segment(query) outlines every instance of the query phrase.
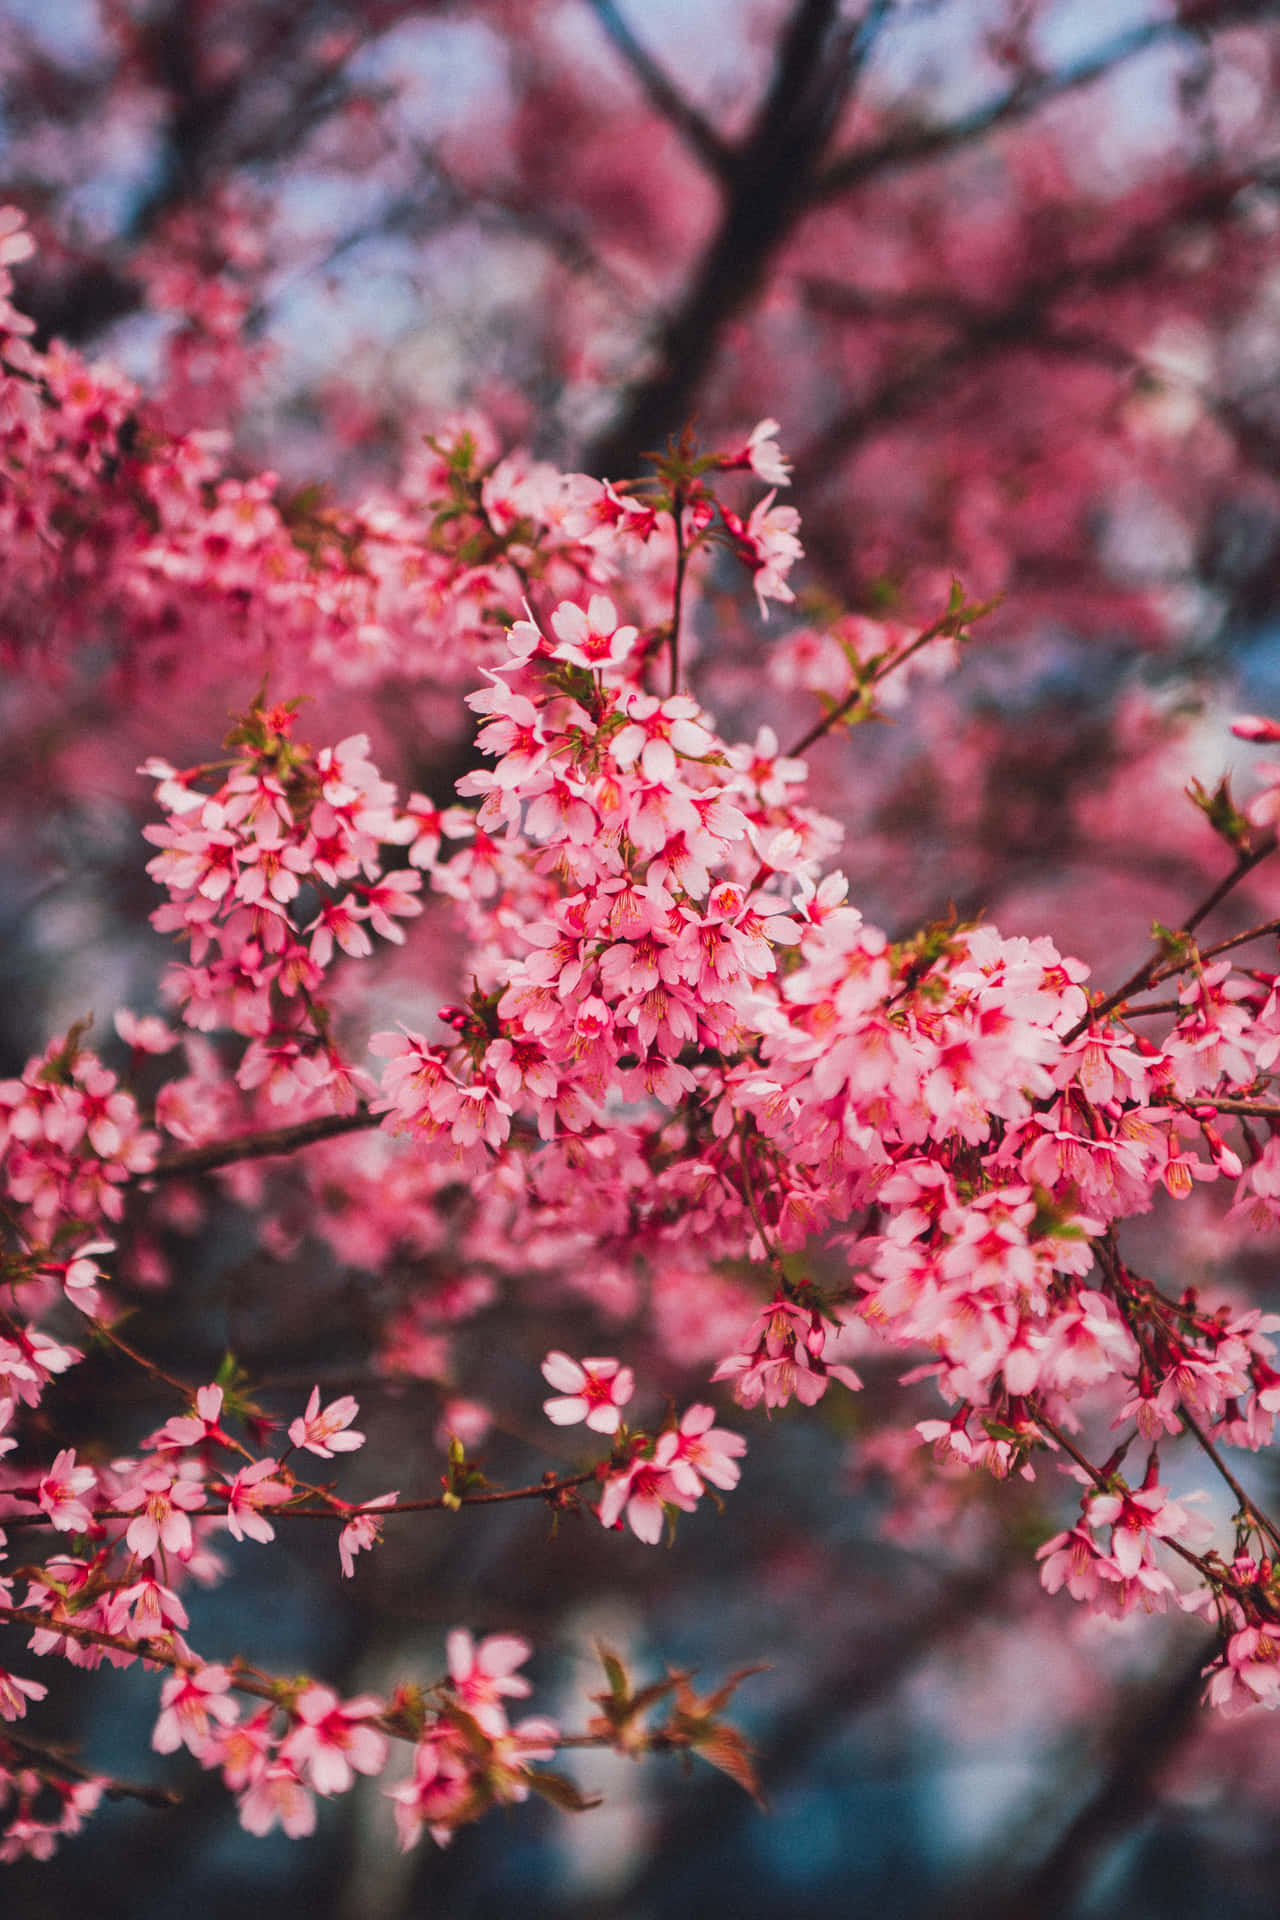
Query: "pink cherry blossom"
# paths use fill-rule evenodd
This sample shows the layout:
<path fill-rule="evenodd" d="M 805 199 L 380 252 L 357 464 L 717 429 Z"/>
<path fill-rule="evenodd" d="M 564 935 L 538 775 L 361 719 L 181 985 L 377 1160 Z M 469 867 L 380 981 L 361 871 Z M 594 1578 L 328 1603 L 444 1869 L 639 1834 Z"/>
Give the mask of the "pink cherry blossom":
<path fill-rule="evenodd" d="M 182 1556 L 192 1551 L 193 1539 L 189 1514 L 205 1505 L 205 1489 L 199 1482 L 173 1477 L 164 1467 L 145 1468 L 131 1485 L 115 1494 L 113 1503 L 123 1511 L 141 1509 L 126 1531 L 126 1544 L 141 1559 L 147 1559 L 161 1551 Z"/>
<path fill-rule="evenodd" d="M 446 1723 L 430 1726 L 415 1749 L 412 1779 L 387 1791 L 394 1805 L 394 1813 L 401 1851 L 407 1851 L 417 1843 L 425 1826 L 439 1846 L 447 1845 L 473 1794 L 472 1771 L 469 1753 L 458 1731 Z"/>
<path fill-rule="evenodd" d="M 368 1694 L 342 1703 L 328 1687 L 313 1685 L 304 1689 L 294 1701 L 295 1726 L 280 1748 L 280 1760 L 290 1763 L 305 1782 L 323 1796 L 350 1790 L 356 1774 L 377 1775 L 387 1762 L 388 1744 L 386 1736 L 366 1723 L 383 1711 L 383 1703 Z"/>
<path fill-rule="evenodd" d="M 238 1704 L 228 1695 L 232 1677 L 224 1666 L 213 1665 L 173 1674 L 163 1683 L 160 1696 L 162 1710 L 152 1735 L 152 1746 L 159 1753 L 172 1753 L 182 1744 L 199 1758 L 211 1736 L 212 1724 L 225 1728 L 238 1718 Z"/>
<path fill-rule="evenodd" d="M 586 611 L 571 602 L 565 602 L 552 613 L 550 623 L 557 640 L 551 657 L 586 668 L 599 669 L 615 667 L 627 660 L 637 639 L 637 628 L 620 622 L 614 603 L 607 595 L 597 594 L 591 597 Z"/>
<path fill-rule="evenodd" d="M 791 464 L 783 458 L 777 446 L 777 436 L 780 430 L 778 422 L 770 417 L 757 423 L 748 437 L 745 449 L 731 464 L 744 463 L 769 486 L 776 487 L 788 485 L 790 481 Z"/>
<path fill-rule="evenodd" d="M 120 1008 L 113 1014 L 113 1023 L 119 1036 L 127 1045 L 140 1052 L 153 1055 L 167 1054 L 179 1044 L 179 1038 L 159 1017 L 152 1015 L 137 1016 L 126 1008 Z"/>
<path fill-rule="evenodd" d="M 509 1634 L 487 1636 L 477 1647 L 468 1631 L 455 1628 L 447 1638 L 447 1659 L 451 1686 L 472 1717 L 485 1732 L 498 1737 L 508 1729 L 503 1699 L 527 1697 L 531 1690 L 529 1681 L 514 1671 L 529 1658 L 532 1648 L 522 1637 Z"/>
<path fill-rule="evenodd" d="M 92 1526 L 92 1511 L 80 1497 L 97 1485 L 97 1475 L 92 1467 L 77 1467 L 75 1449 L 66 1449 L 57 1454 L 50 1469 L 38 1482 L 37 1500 L 58 1531 L 82 1532 Z"/>
<path fill-rule="evenodd" d="M 353 1396 L 345 1395 L 330 1403 L 322 1410 L 320 1406 L 320 1388 L 313 1387 L 304 1415 L 294 1420 L 288 1430 L 291 1443 L 326 1459 L 333 1457 L 335 1453 L 354 1451 L 364 1444 L 364 1435 L 351 1429 L 350 1424 L 360 1410 Z"/>
<path fill-rule="evenodd" d="M 680 1478 L 654 1454 L 652 1459 L 636 1454 L 625 1467 L 610 1470 L 605 1480 L 598 1512 L 602 1525 L 608 1528 L 619 1527 L 623 1518 L 637 1538 L 645 1544 L 656 1545 L 660 1540 L 668 1508 L 673 1507 L 688 1512 L 693 1511 L 701 1491 L 700 1480 L 697 1493 L 686 1491 L 691 1475 L 686 1472 Z"/>
<path fill-rule="evenodd" d="M 681 1417 L 677 1428 L 660 1434 L 654 1457 L 656 1465 L 667 1468 L 681 1492 L 698 1497 L 707 1483 L 727 1492 L 738 1484 L 741 1470 L 737 1462 L 746 1450 L 746 1441 L 740 1434 L 714 1426 L 715 1410 L 708 1405 L 699 1403 L 689 1407 Z"/>
<path fill-rule="evenodd" d="M 373 1510 L 390 1508 L 395 1505 L 399 1495 L 395 1492 L 389 1492 L 375 1497 L 363 1503 L 365 1510 L 352 1517 L 341 1530 L 338 1544 L 342 1575 L 347 1578 L 354 1576 L 356 1554 L 369 1549 L 380 1537 L 379 1527 Z"/>
<path fill-rule="evenodd" d="M 190 1625 L 187 1610 L 178 1595 L 152 1575 L 147 1574 L 129 1586 L 115 1591 L 112 1607 L 112 1631 L 140 1639 L 156 1637 L 174 1628 L 184 1630 Z"/>
<path fill-rule="evenodd" d="M 48 1689 L 41 1683 L 0 1670 L 0 1717 L 9 1722 L 23 1718 L 26 1713 L 28 1700 L 38 1702 L 46 1697 Z"/>
<path fill-rule="evenodd" d="M 154 1437 L 154 1446 L 167 1449 L 195 1447 L 208 1442 L 226 1443 L 227 1437 L 219 1424 L 225 1395 L 221 1386 L 210 1384 L 197 1390 L 194 1415 L 171 1417 Z"/>
<path fill-rule="evenodd" d="M 287 1837 L 296 1839 L 310 1835 L 315 1829 L 315 1802 L 292 1765 L 285 1759 L 279 1758 L 268 1763 L 254 1779 L 239 1800 L 240 1823 L 249 1832 L 261 1838 L 278 1824 Z"/>
<path fill-rule="evenodd" d="M 1272 1626 L 1251 1625 L 1240 1629 L 1227 1639 L 1224 1660 L 1205 1669 L 1210 1678 L 1205 1697 L 1211 1704 L 1230 1716 L 1259 1704 L 1273 1710 L 1280 1705 L 1280 1637 Z"/>
<path fill-rule="evenodd" d="M 226 1525 L 235 1539 L 248 1538 L 264 1544 L 275 1538 L 274 1530 L 262 1511 L 286 1503 L 293 1495 L 287 1483 L 275 1477 L 278 1461 L 263 1459 L 239 1470 L 227 1487 Z"/>
<path fill-rule="evenodd" d="M 613 1358 L 588 1358 L 579 1362 L 558 1351 L 551 1351 L 543 1359 L 541 1371 L 548 1383 L 559 1390 L 559 1396 L 543 1401 L 543 1411 L 555 1425 L 569 1425 L 583 1420 L 593 1431 L 608 1434 L 616 1433 L 622 1421 L 622 1411 L 634 1393 L 634 1373 Z"/>
<path fill-rule="evenodd" d="M 803 551 L 797 532 L 800 517 L 794 508 L 774 505 L 776 488 L 753 508 L 745 525 L 737 515 L 723 509 L 723 517 L 753 572 L 753 581 L 761 613 L 767 617 L 769 599 L 790 603 L 795 596 L 786 579 L 796 560 L 802 557 Z"/>

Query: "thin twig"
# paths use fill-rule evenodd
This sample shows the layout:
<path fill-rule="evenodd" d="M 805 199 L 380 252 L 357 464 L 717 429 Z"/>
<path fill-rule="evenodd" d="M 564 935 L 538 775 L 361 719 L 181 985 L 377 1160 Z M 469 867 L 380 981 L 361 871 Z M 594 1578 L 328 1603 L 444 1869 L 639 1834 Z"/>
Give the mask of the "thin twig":
<path fill-rule="evenodd" d="M 1063 1044 L 1068 1045 L 1096 1021 L 1105 1018 L 1133 995 L 1146 989 L 1158 978 L 1165 978 L 1182 969 L 1173 967 L 1161 972 L 1166 967 L 1167 957 L 1163 950 L 1157 950 L 1142 963 L 1121 986 L 1090 1007 L 1063 1037 Z M 1185 922 L 1180 932 L 1190 934 L 1215 909 L 1234 887 L 1276 849 L 1276 836 L 1269 833 L 1258 846 L 1239 855 L 1234 869 L 1221 880 Z"/>
<path fill-rule="evenodd" d="M 1216 943 L 1210 947 L 1198 950 L 1201 962 L 1212 959 L 1225 952 L 1264 936 L 1280 932 L 1280 921 L 1274 919 Z M 1171 966 L 1153 977 L 1153 985 L 1178 970 Z"/>
<path fill-rule="evenodd" d="M 550 1476 L 536 1483 L 516 1488 L 432 1496 L 396 1502 L 395 1506 L 380 1506 L 375 1502 L 348 1504 L 331 1495 L 334 1504 L 318 1506 L 277 1506 L 269 1509 L 271 1519 L 317 1518 L 347 1523 L 356 1518 L 371 1517 L 381 1522 L 400 1515 L 439 1510 L 455 1511 L 462 1506 L 479 1506 L 539 1498 L 554 1503 L 559 1497 L 597 1478 L 595 1466 L 570 1476 Z M 26 1529 L 53 1525 L 52 1517 L 43 1511 L 36 1514 L 5 1515 L 5 1530 Z M 109 1509 L 93 1513 L 94 1523 L 136 1520 L 138 1511 Z M 198 1518 L 222 1518 L 229 1510 L 229 1503 L 219 1502 L 194 1510 Z M 36 1499 L 32 1490 L 10 1489 L 10 1498 Z M 302 1489 L 307 1497 L 326 1497 L 324 1490 L 306 1485 Z"/>
<path fill-rule="evenodd" d="M 1190 933 L 1216 908 L 1237 883 L 1274 851 L 1277 843 L 1275 834 L 1271 832 L 1257 846 L 1240 855 L 1236 869 L 1224 878 L 1214 890 L 1186 921 L 1182 931 Z"/>
<path fill-rule="evenodd" d="M 684 497 L 682 489 L 677 487 L 674 492 L 672 508 L 675 540 L 675 570 L 669 651 L 670 663 L 670 693 L 674 698 L 679 689 L 680 647 L 683 595 L 688 558 L 683 525 Z"/>
<path fill-rule="evenodd" d="M 92 1324 L 97 1335 L 138 1366 L 146 1373 L 179 1393 L 187 1404 L 195 1404 L 195 1390 L 187 1383 L 171 1374 L 127 1342 L 105 1323 L 96 1319 Z"/>
<path fill-rule="evenodd" d="M 1142 1354 L 1143 1362 L 1155 1373 L 1161 1371 L 1142 1327 L 1134 1322 L 1126 1309 L 1131 1299 L 1136 1307 L 1145 1292 L 1148 1304 L 1157 1299 L 1167 1315 L 1181 1317 L 1183 1311 L 1137 1275 L 1131 1275 L 1119 1256 L 1112 1237 L 1093 1242 L 1100 1262 Z M 1218 1449 L 1184 1403 L 1177 1407 L 1178 1416 L 1236 1498 L 1240 1512 L 1251 1516 L 1259 1529 L 1280 1548 L 1280 1531 L 1267 1515 L 1251 1498 L 1227 1466 Z"/>
<path fill-rule="evenodd" d="M 11 1607 L 0 1603 L 0 1625 L 24 1626 L 72 1639 L 79 1644 L 123 1652 L 176 1672 L 197 1673 L 207 1664 L 194 1655 L 176 1653 L 171 1633 L 152 1638 L 133 1638 L 93 1628 L 76 1621 L 52 1617 L 33 1608 Z M 241 1664 L 227 1662 L 231 1687 L 281 1708 L 298 1688 L 298 1683 L 282 1683 L 259 1677 Z M 407 1727 L 401 1717 L 392 1712 L 367 1716 L 363 1723 L 398 1739 L 417 1743 L 418 1731 Z M 686 1751 L 691 1741 L 681 1734 L 660 1728 L 644 1733 L 644 1751 Z M 555 1747 L 614 1747 L 615 1739 L 608 1733 L 557 1733 Z M 545 1747 L 545 1737 L 540 1733 L 534 1738 L 522 1736 L 517 1728 L 512 1737 L 518 1752 L 526 1737 L 530 1746 Z M 169 1805 L 177 1803 L 159 1790 L 139 1789 L 139 1797 L 155 1794 L 152 1804 Z M 628 1744 L 627 1752 L 634 1754 L 637 1748 Z"/>
<path fill-rule="evenodd" d="M 748 1116 L 740 1116 L 738 1121 L 739 1161 L 743 1190 L 753 1222 L 759 1235 L 764 1253 L 777 1270 L 780 1276 L 785 1278 L 781 1254 L 771 1241 L 763 1221 L 754 1188 L 754 1183 L 747 1161 L 747 1137 L 744 1131 Z"/>
<path fill-rule="evenodd" d="M 1248 1494 L 1230 1470 L 1216 1447 L 1184 1404 L 1177 1408 L 1178 1415 L 1237 1499 L 1241 1515 L 1252 1518 L 1258 1529 L 1268 1536 L 1276 1547 L 1280 1547 L 1280 1530 Z"/>
<path fill-rule="evenodd" d="M 867 691 L 881 682 L 933 640 L 939 637 L 956 617 L 949 613 L 941 616 L 924 630 L 909 644 L 854 687 L 842 702 L 819 720 L 786 751 L 787 757 L 800 757 L 819 739 L 842 721 L 860 702 Z"/>
<path fill-rule="evenodd" d="M 873 146 L 856 149 L 833 159 L 814 181 L 814 198 L 819 204 L 877 176 L 944 156 L 986 137 L 1001 126 L 1029 117 L 1046 103 L 1087 86 L 1172 33 L 1185 33 L 1191 24 L 1185 9 L 1171 17 L 1149 22 L 1116 36 L 1072 65 L 1054 73 L 1020 77 L 1006 91 L 966 115 L 934 127 L 903 132 Z M 1257 18 L 1258 0 L 1232 6 L 1213 0 L 1213 11 L 1204 8 L 1210 22 L 1228 25 L 1234 20 Z"/>
<path fill-rule="evenodd" d="M 104 1796 L 110 1800 L 132 1799 L 157 1809 L 169 1809 L 182 1803 L 182 1795 L 172 1789 L 143 1783 L 129 1782 L 96 1774 L 54 1751 L 6 1729 L 0 1733 L 0 1745 L 6 1746 L 37 1768 L 54 1770 L 68 1778 L 101 1786 Z"/>
<path fill-rule="evenodd" d="M 1247 1598 L 1257 1603 L 1254 1593 L 1221 1565 L 1215 1565 L 1171 1536 L 1158 1536 L 1159 1542 L 1195 1569 L 1210 1586 L 1224 1589 L 1238 1599 Z M 1037 1425 L 1065 1451 L 1088 1476 L 1100 1491 L 1108 1494 L 1113 1490 L 1109 1478 L 1076 1447 L 1067 1434 L 1037 1406 L 1033 1416 Z"/>
<path fill-rule="evenodd" d="M 633 472 L 640 457 L 688 418 L 728 323 L 754 299 L 774 261 L 808 204 L 819 161 L 856 77 L 855 30 L 841 19 L 839 0 L 793 0 L 776 49 L 772 79 L 745 136 L 734 149 L 730 190 L 724 195 L 720 221 L 686 281 L 684 295 L 664 321 L 647 362 L 649 370 L 624 395 L 620 415 L 585 456 L 589 471 L 616 476 Z"/>

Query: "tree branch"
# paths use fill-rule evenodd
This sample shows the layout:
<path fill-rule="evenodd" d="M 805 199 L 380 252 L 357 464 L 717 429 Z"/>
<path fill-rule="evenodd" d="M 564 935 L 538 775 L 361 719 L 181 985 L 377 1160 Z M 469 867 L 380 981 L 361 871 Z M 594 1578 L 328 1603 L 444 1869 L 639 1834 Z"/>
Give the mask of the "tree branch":
<path fill-rule="evenodd" d="M 521 1487 L 422 1497 L 379 1507 L 376 1502 L 348 1503 L 334 1499 L 334 1504 L 315 1506 L 274 1506 L 269 1509 L 270 1520 L 321 1519 L 346 1524 L 360 1517 L 375 1518 L 380 1525 L 398 1516 L 441 1510 L 455 1512 L 461 1507 L 491 1505 L 539 1499 L 559 1506 L 560 1497 L 598 1478 L 595 1466 L 569 1476 L 545 1475 L 541 1481 Z M 43 1511 L 32 1514 L 6 1514 L 4 1524 L 7 1531 L 52 1526 L 52 1517 Z M 137 1509 L 118 1510 L 113 1508 L 94 1512 L 94 1523 L 131 1521 L 137 1517 Z M 215 1502 L 191 1511 L 199 1518 L 222 1518 L 229 1511 L 227 1502 Z M 35 1500 L 35 1490 L 7 1489 L 8 1498 Z M 305 1488 L 306 1497 L 311 1498 L 317 1489 Z"/>
<path fill-rule="evenodd" d="M 72 1780 L 101 1785 L 104 1797 L 109 1800 L 131 1799 L 154 1808 L 167 1810 L 181 1804 L 182 1796 L 173 1789 L 101 1776 L 86 1769 L 54 1750 L 29 1740 L 7 1728 L 0 1729 L 0 1746 L 8 1747 L 28 1764 L 38 1769 L 58 1773 Z"/>
<path fill-rule="evenodd" d="M 879 425 L 896 421 L 934 401 L 941 385 L 991 356 L 1018 348 L 1095 356 L 1136 371 L 1142 363 L 1092 328 L 1046 326 L 1046 310 L 1067 297 L 1096 294 L 1130 283 L 1160 267 L 1176 225 L 1224 217 L 1248 180 L 1233 172 L 1210 181 L 1186 180 L 1157 219 L 1132 227 L 1100 257 L 1079 259 L 1027 279 L 1003 306 L 964 305 L 940 289 L 897 296 L 875 293 L 813 276 L 803 283 L 813 304 L 832 316 L 899 324 L 915 320 L 946 326 L 951 337 L 931 352 L 925 348 L 912 355 L 873 392 L 847 405 L 799 450 L 795 463 L 802 469 L 824 473 Z"/>
<path fill-rule="evenodd" d="M 340 83 L 344 66 L 360 44 L 353 36 L 352 53 L 335 62 L 306 65 L 306 40 L 315 31 L 321 11 L 312 0 L 263 14 L 256 40 L 231 78 L 205 80 L 199 34 L 207 9 L 196 0 L 170 0 L 168 7 L 155 6 L 137 24 L 132 51 L 147 84 L 169 102 L 168 121 L 149 185 L 132 211 L 121 243 L 129 251 L 148 238 L 165 216 L 185 206 L 199 205 L 214 174 L 273 160 L 297 147 L 315 124 L 335 113 L 347 96 Z M 58 337 L 80 344 L 139 307 L 143 284 L 109 257 L 86 262 L 67 279 L 47 288 L 36 287 L 23 306 L 37 323 L 36 342 Z M 252 91 L 266 75 L 295 75 L 294 90 L 279 110 L 274 86 L 262 90 L 268 117 L 236 138 L 236 127 Z"/>
<path fill-rule="evenodd" d="M 700 381 L 715 356 L 725 324 L 758 292 L 768 266 L 810 198 L 816 165 L 870 42 L 870 25 L 878 25 L 888 8 L 882 0 L 868 14 L 869 27 L 860 36 L 839 21 L 839 0 L 797 0 L 781 44 L 772 82 L 749 134 L 734 154 L 721 221 L 678 306 L 661 332 L 655 372 L 632 389 L 619 419 L 587 457 L 587 465 L 601 475 L 633 473 L 642 454 L 688 418 Z"/>
<path fill-rule="evenodd" d="M 787 751 L 787 757 L 797 758 L 804 756 L 816 742 L 846 719 L 863 701 L 873 688 L 949 629 L 955 631 L 955 617 L 948 612 L 926 627 L 905 647 L 885 660 L 882 665 L 857 683 L 844 700 L 811 725 Z"/>
<path fill-rule="evenodd" d="M 636 37 L 614 0 L 586 0 L 601 26 L 632 72 L 655 111 L 678 131 L 703 164 L 723 184 L 729 184 L 733 167 L 733 151 L 700 112 L 676 87 L 666 72 Z"/>
<path fill-rule="evenodd" d="M 1082 89 L 1163 40 L 1200 29 L 1221 28 L 1265 19 L 1275 14 L 1274 0 L 1234 0 L 1234 5 L 1212 0 L 1196 0 L 1173 17 L 1147 23 L 1122 33 L 1073 64 L 1051 74 L 1025 74 L 1004 93 L 958 119 L 933 127 L 906 130 L 877 144 L 836 157 L 814 182 L 814 199 L 819 202 L 829 200 L 880 175 L 928 162 L 980 141 L 1000 127 L 1023 120 L 1049 102 Z"/>
<path fill-rule="evenodd" d="M 1139 1706 L 1129 1693 L 1122 1697 L 1109 1731 L 1108 1764 L 1097 1774 L 1093 1790 L 1037 1862 L 1024 1875 L 995 1889 L 987 1878 L 953 1909 L 953 1920 L 1023 1920 L 1030 1914 L 1046 1920 L 1075 1910 L 1079 1896 L 1105 1854 L 1140 1821 L 1156 1797 L 1160 1772 L 1194 1725 L 1196 1705 L 1203 1686 L 1202 1670 L 1212 1649 L 1198 1642 L 1189 1657 L 1184 1654 L 1168 1667 Z M 1027 1840 L 1038 1840 L 1052 1811 L 1061 1801 L 1061 1785 L 1056 1785 L 1050 1807 L 1037 1804 L 1025 1826 Z M 1006 1862 L 1014 1848 L 1006 1841 L 999 1853 Z"/>
<path fill-rule="evenodd" d="M 1133 972 L 1121 986 L 1092 1006 L 1063 1037 L 1063 1046 L 1071 1044 L 1095 1019 L 1104 1018 L 1134 994 L 1147 988 L 1160 973 L 1165 960 L 1164 950 L 1157 950 Z M 1240 855 L 1235 866 L 1200 904 L 1186 921 L 1181 931 L 1191 933 L 1243 878 L 1275 850 L 1277 843 L 1274 834 L 1268 834 L 1258 847 Z"/>
<path fill-rule="evenodd" d="M 378 1126 L 381 1117 L 362 1104 L 352 1113 L 322 1115 L 280 1127 L 163 1155 L 150 1170 L 132 1176 L 130 1184 L 141 1185 L 159 1179 L 186 1177 L 211 1171 L 246 1160 L 282 1155 L 318 1141 Z"/>

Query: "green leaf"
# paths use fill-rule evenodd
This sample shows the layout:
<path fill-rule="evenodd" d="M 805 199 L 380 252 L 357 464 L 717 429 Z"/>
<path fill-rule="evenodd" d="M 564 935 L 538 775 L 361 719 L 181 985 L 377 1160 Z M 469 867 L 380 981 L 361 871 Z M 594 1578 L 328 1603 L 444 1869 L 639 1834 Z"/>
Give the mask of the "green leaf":
<path fill-rule="evenodd" d="M 613 1700 L 624 1703 L 629 1697 L 630 1689 L 626 1670 L 619 1656 L 603 1643 L 597 1643 L 597 1652 L 602 1664 Z"/>
<path fill-rule="evenodd" d="M 1205 816 L 1212 829 L 1238 853 L 1248 853 L 1252 843 L 1251 827 L 1247 819 L 1236 807 L 1231 793 L 1229 776 L 1224 776 L 1211 793 L 1198 779 L 1193 779 L 1186 790 L 1193 803 Z"/>
<path fill-rule="evenodd" d="M 563 1775 L 542 1770 L 527 1773 L 527 1783 L 532 1791 L 562 1810 L 573 1812 L 587 1811 L 601 1804 L 601 1796 L 584 1794 L 573 1782 Z"/>
<path fill-rule="evenodd" d="M 224 1392 L 242 1383 L 244 1377 L 234 1354 L 228 1348 L 220 1362 L 214 1377 L 214 1384 L 223 1388 Z"/>

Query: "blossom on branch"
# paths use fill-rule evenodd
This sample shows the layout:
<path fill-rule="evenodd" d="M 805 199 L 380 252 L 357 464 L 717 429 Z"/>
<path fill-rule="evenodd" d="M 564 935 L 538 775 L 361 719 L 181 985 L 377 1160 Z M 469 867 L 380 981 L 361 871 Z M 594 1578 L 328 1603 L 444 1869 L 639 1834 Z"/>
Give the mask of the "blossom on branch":
<path fill-rule="evenodd" d="M 608 1434 L 616 1433 L 622 1421 L 622 1411 L 634 1393 L 634 1373 L 613 1358 L 589 1358 L 578 1362 L 559 1351 L 547 1353 L 540 1369 L 548 1383 L 559 1390 L 559 1396 L 543 1401 L 543 1411 L 554 1424 L 562 1426 L 584 1421 L 593 1431 Z"/>
<path fill-rule="evenodd" d="M 342 1396 L 320 1409 L 320 1390 L 318 1386 L 312 1389 L 304 1415 L 291 1422 L 288 1431 L 290 1442 L 296 1447 L 304 1448 L 322 1458 L 331 1458 L 337 1453 L 358 1450 L 364 1443 L 365 1435 L 352 1429 L 350 1424 L 359 1412 L 357 1401 L 350 1395 Z"/>

